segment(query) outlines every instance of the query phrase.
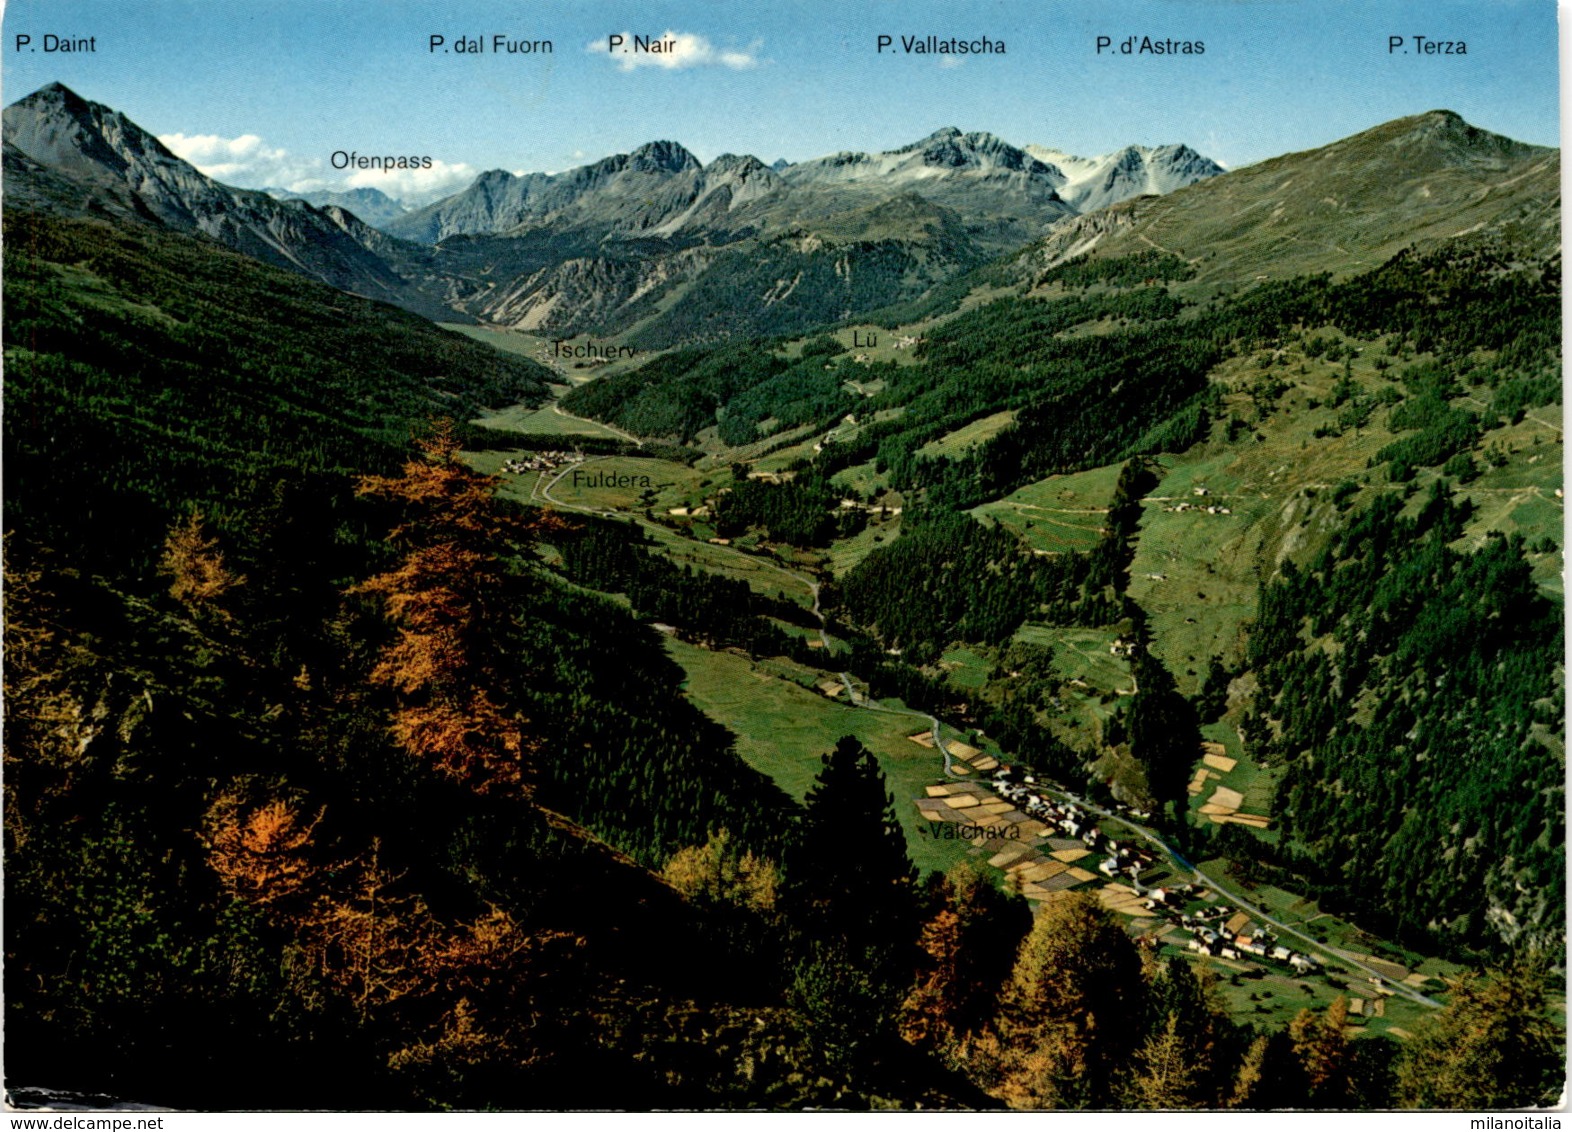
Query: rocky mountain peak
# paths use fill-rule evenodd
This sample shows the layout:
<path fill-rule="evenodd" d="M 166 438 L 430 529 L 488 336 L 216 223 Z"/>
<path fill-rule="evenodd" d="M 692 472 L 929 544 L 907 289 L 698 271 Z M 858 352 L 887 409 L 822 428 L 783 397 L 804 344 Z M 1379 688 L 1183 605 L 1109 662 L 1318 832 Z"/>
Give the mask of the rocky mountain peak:
<path fill-rule="evenodd" d="M 629 155 L 629 168 L 641 172 L 656 172 L 674 174 L 700 169 L 700 162 L 680 144 L 672 141 L 660 140 L 642 145 Z"/>
<path fill-rule="evenodd" d="M 122 174 L 135 163 L 184 166 L 152 135 L 114 109 L 85 99 L 63 84 L 56 81 L 5 108 L 3 116 L 5 139 L 39 162 L 78 171 L 101 167 Z"/>
<path fill-rule="evenodd" d="M 750 155 L 737 155 L 726 153 L 717 157 L 705 168 L 705 172 L 712 175 L 721 174 L 731 174 L 745 176 L 770 168 L 757 158 Z"/>

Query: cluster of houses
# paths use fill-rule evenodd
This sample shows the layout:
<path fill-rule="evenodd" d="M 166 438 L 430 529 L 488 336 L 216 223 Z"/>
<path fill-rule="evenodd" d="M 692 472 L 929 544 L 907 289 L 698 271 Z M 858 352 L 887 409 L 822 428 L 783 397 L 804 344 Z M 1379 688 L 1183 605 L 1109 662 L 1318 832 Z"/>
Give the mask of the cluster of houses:
<path fill-rule="evenodd" d="M 523 458 L 509 458 L 502 464 L 502 471 L 509 474 L 522 474 L 532 471 L 551 471 L 564 465 L 582 460 L 582 454 L 557 450 L 549 450 L 535 453 Z"/>
<path fill-rule="evenodd" d="M 1264 927 L 1252 927 L 1249 916 L 1227 905 L 1207 904 L 1192 910 L 1185 909 L 1196 902 L 1198 891 L 1194 884 L 1144 888 L 1141 879 L 1161 864 L 1155 851 L 1142 844 L 1111 838 L 1099 828 L 1095 815 L 1073 802 L 1053 799 L 1034 789 L 1036 781 L 1032 776 L 1018 776 L 1006 767 L 992 780 L 999 796 L 1069 838 L 1079 839 L 1089 850 L 1105 855 L 1097 870 L 1111 880 L 1126 878 L 1144 899 L 1142 907 L 1190 935 L 1186 945 L 1190 951 L 1235 960 L 1250 958 L 1280 963 L 1302 976 L 1320 971 L 1320 964 L 1312 957 L 1279 944 L 1278 938 Z M 1139 821 L 1150 815 L 1120 804 L 1118 810 Z"/>
<path fill-rule="evenodd" d="M 1072 802 L 1054 800 L 1034 790 L 1035 778 L 1026 775 L 1017 782 L 1009 773 L 1002 773 L 993 780 L 994 790 L 1018 809 L 1067 837 L 1080 840 L 1089 851 L 1106 854 L 1099 870 L 1110 878 L 1125 875 L 1138 884 L 1140 876 L 1158 865 L 1157 855 L 1147 848 L 1127 842 L 1122 843 L 1105 835 L 1098 825 L 1095 816 Z"/>
<path fill-rule="evenodd" d="M 1251 957 L 1285 964 L 1299 975 L 1313 974 L 1320 970 L 1320 965 L 1314 958 L 1281 945 L 1273 935 L 1263 928 L 1256 928 L 1250 935 L 1230 933 L 1224 925 L 1215 930 L 1198 924 L 1186 946 L 1192 951 L 1235 960 Z"/>
<path fill-rule="evenodd" d="M 1196 512 L 1202 512 L 1215 515 L 1219 514 L 1224 515 L 1231 514 L 1231 509 L 1225 506 L 1213 505 L 1193 505 L 1186 501 L 1167 507 L 1163 507 L 1164 511 L 1169 513 Z"/>
<path fill-rule="evenodd" d="M 1170 513 L 1193 512 L 1204 512 L 1208 514 L 1219 514 L 1226 515 L 1231 514 L 1231 508 L 1215 504 L 1192 503 L 1187 500 L 1168 507 L 1163 507 L 1164 511 Z M 1194 497 L 1206 497 L 1210 494 L 1206 487 L 1194 487 L 1192 491 Z"/>
<path fill-rule="evenodd" d="M 849 498 L 842 498 L 839 503 L 839 510 L 862 510 L 874 515 L 878 515 L 882 518 L 901 515 L 902 507 L 891 507 L 876 503 L 866 503 L 860 500 Z"/>

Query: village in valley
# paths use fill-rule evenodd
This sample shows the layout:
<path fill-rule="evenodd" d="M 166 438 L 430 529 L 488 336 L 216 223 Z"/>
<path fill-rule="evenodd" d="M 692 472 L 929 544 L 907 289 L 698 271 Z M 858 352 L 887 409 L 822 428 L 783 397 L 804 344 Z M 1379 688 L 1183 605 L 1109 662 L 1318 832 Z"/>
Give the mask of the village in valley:
<path fill-rule="evenodd" d="M 1300 1007 L 1347 999 L 1349 1033 L 1366 1030 L 1400 1037 L 1437 1003 L 1426 992 L 1441 992 L 1447 967 L 1386 945 L 1321 909 L 1287 909 L 1281 894 L 1275 903 L 1208 862 L 1205 875 L 1148 829 L 1151 814 L 1120 802 L 1096 803 L 1002 761 L 1009 757 L 942 736 L 936 720 L 906 739 L 944 758 L 942 776 L 909 801 L 924 824 L 915 830 L 919 837 L 965 844 L 961 852 L 1000 874 L 1003 888 L 1041 906 L 1073 891 L 1090 891 L 1153 956 L 1178 956 L 1213 971 L 1234 1013 L 1285 1021 Z M 740 541 L 715 533 L 715 514 L 732 486 L 703 484 L 696 474 L 663 466 L 672 481 L 658 497 L 620 500 L 614 507 L 626 514 L 643 509 L 645 523 L 752 558 L 779 559 L 775 548 L 752 531 Z M 1275 825 L 1253 783 L 1255 767 L 1240 762 L 1237 751 L 1209 738 L 1201 742 L 1189 787 L 1193 821 L 1213 826 L 1236 824 L 1260 834 Z M 823 698 L 846 705 L 921 717 L 923 713 L 880 707 L 843 675 L 820 672 L 811 685 Z M 565 450 L 515 454 L 500 469 L 508 474 L 553 473 L 585 457 Z M 1209 488 L 1191 485 L 1177 498 L 1150 497 L 1154 511 L 1229 514 Z M 899 499 L 848 496 L 831 502 L 836 511 L 863 510 L 874 523 L 899 518 Z M 1087 645 L 1116 660 L 1127 660 L 1141 645 L 1132 635 L 1117 633 Z M 748 469 L 746 479 L 780 485 L 796 478 L 792 468 Z M 1093 685 L 1072 676 L 1064 684 L 1095 697 Z M 1117 695 L 1132 681 L 1126 671 L 1110 685 Z M 598 510 L 600 496 L 573 509 Z M 822 648 L 826 642 L 815 636 L 807 647 Z"/>
<path fill-rule="evenodd" d="M 1319 998 L 1347 997 L 1351 1033 L 1371 1019 L 1385 1019 L 1390 1000 L 1430 1001 L 1422 994 L 1430 979 L 1394 962 L 1372 955 L 1324 946 L 1315 949 L 1254 909 L 1239 908 L 1233 898 L 1139 824 L 1151 816 L 1119 802 L 1104 810 L 1060 786 L 1027 774 L 968 744 L 951 740 L 943 745 L 949 772 L 945 781 L 931 785 L 911 802 L 929 826 L 926 836 L 948 836 L 973 843 L 973 852 L 1004 875 L 1007 890 L 1042 905 L 1074 889 L 1093 890 L 1105 908 L 1123 918 L 1136 941 L 1156 954 L 1187 955 L 1238 987 L 1293 979 L 1299 992 L 1318 997 L 1306 979 L 1325 984 Z M 930 750 L 939 746 L 930 730 L 908 737 Z M 1212 819 L 1226 823 L 1234 814 L 1224 806 Z"/>
<path fill-rule="evenodd" d="M 571 464 L 584 462 L 583 452 L 560 450 L 547 450 L 524 454 L 507 458 L 501 465 L 502 472 L 511 475 L 525 475 L 532 472 L 550 472 Z"/>

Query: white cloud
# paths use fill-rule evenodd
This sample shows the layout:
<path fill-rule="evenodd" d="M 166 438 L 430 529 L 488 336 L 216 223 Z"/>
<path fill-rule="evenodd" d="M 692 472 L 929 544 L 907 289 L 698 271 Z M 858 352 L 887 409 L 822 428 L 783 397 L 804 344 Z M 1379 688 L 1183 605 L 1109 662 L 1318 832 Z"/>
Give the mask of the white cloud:
<path fill-rule="evenodd" d="M 953 69 L 962 67 L 965 62 L 964 58 L 956 55 L 943 55 L 940 59 L 938 65 L 941 69 Z"/>
<path fill-rule="evenodd" d="M 449 163 L 433 158 L 431 169 L 334 169 L 331 156 L 302 158 L 267 144 L 260 136 L 249 134 L 230 139 L 215 135 L 188 135 L 173 133 L 158 138 L 172 152 L 216 180 L 241 188 L 279 188 L 298 193 L 372 187 L 412 205 L 424 204 L 464 188 L 477 177 L 477 169 L 465 163 Z"/>
<path fill-rule="evenodd" d="M 187 135 L 175 133 L 160 136 L 159 140 L 174 153 L 214 179 L 241 187 L 292 187 L 287 183 L 310 175 L 312 162 L 292 158 L 284 149 L 267 146 L 259 136 L 250 133 L 232 139 L 214 135 Z"/>
<path fill-rule="evenodd" d="M 479 172 L 473 167 L 464 163 L 449 164 L 434 158 L 431 169 L 381 171 L 377 170 L 360 170 L 349 174 L 344 182 L 349 188 L 370 187 L 379 189 L 390 196 L 411 204 L 424 204 L 461 190 L 474 181 Z"/>
<path fill-rule="evenodd" d="M 637 50 L 633 33 L 627 32 L 594 40 L 585 47 L 588 53 L 605 55 L 615 61 L 620 69 L 626 72 L 641 67 L 655 67 L 668 70 L 679 70 L 702 66 L 721 66 L 735 70 L 751 69 L 758 65 L 762 40 L 757 39 L 742 49 L 718 49 L 705 36 L 668 30 L 658 37 L 640 37 L 653 48 L 659 46 L 659 50 Z"/>

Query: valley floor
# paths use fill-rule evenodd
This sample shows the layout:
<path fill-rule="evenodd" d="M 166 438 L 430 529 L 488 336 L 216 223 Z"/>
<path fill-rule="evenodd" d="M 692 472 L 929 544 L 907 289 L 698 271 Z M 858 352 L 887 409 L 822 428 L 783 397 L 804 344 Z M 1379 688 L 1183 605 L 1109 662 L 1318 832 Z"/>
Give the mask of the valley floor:
<path fill-rule="evenodd" d="M 970 859 L 993 864 L 1000 884 L 1040 902 L 1075 888 L 1093 889 L 1138 938 L 1214 970 L 1231 1012 L 1238 1018 L 1283 1024 L 1306 1005 L 1324 1005 L 1339 994 L 1353 998 L 1350 1022 L 1358 1032 L 1402 1037 L 1446 996 L 1444 980 L 1462 968 L 1396 948 L 1298 895 L 1236 877 L 1227 861 L 1188 862 L 1125 808 L 1118 814 L 1043 783 L 1040 796 L 1086 815 L 1086 849 L 1070 850 L 1057 829 L 1038 826 L 1022 842 L 986 838 L 987 818 L 1026 819 L 997 795 L 989 776 L 1009 752 L 966 746 L 960 732 L 895 700 L 873 701 L 845 672 L 690 645 L 668 626 L 667 649 L 687 675 L 683 693 L 737 736 L 738 755 L 802 800 L 813 780 L 820 756 L 842 735 L 853 734 L 875 754 L 893 793 L 911 859 L 924 873 Z M 714 474 L 663 460 L 589 456 L 548 471 L 507 477 L 503 492 L 535 504 L 637 523 L 662 554 L 703 571 L 745 580 L 757 592 L 784 596 L 817 612 L 818 566 L 777 557 L 768 547 L 735 546 L 654 520 L 715 490 Z M 1143 499 L 1145 536 L 1131 573 L 1132 587 L 1154 611 L 1167 652 L 1191 647 L 1191 660 L 1234 631 L 1245 610 L 1242 602 L 1164 604 L 1160 587 L 1195 584 L 1175 577 L 1184 561 L 1228 562 L 1229 537 L 1218 540 L 1219 524 L 1248 531 L 1261 507 L 1271 509 L 1277 472 L 1209 462 L 1204 452 L 1174 459 L 1160 486 Z M 1045 523 L 1054 530 L 1042 552 L 1084 548 L 1084 531 L 1095 536 L 1117 468 L 1056 478 L 977 510 L 977 517 L 1017 527 L 1030 542 Z M 1206 759 L 1198 757 L 1190 820 L 1268 813 L 1273 775 L 1249 760 L 1232 725 L 1209 725 Z M 1085 710 L 1134 680 L 1101 631 L 1024 628 L 1021 634 L 1043 633 L 1084 664 Z M 1314 961 L 1297 974 L 1279 960 L 1196 950 L 1194 929 L 1238 920 Z M 1135 879 L 1095 869 L 1120 845 L 1145 844 L 1154 862 Z M 579 486 L 590 469 L 649 476 L 653 489 L 587 490 Z M 943 659 L 954 683 L 982 682 L 990 661 L 958 648 Z M 1537 481 L 1515 487 L 1486 480 L 1471 490 L 1509 496 L 1513 507 L 1541 497 Z M 485 423 L 526 432 L 555 416 L 550 406 L 525 416 L 497 413 Z M 1190 894 L 1170 907 L 1146 907 L 1149 892 L 1183 885 Z M 480 452 L 468 457 L 480 470 L 499 471 L 507 456 Z M 1230 585 L 1209 566 L 1204 573 L 1213 591 Z M 1184 549 L 1185 538 L 1200 538 L 1208 553 Z M 1206 609 L 1205 641 L 1196 636 L 1200 609 Z M 960 809 L 945 804 L 945 795 L 970 801 Z M 831 555 L 837 575 L 850 565 Z"/>

